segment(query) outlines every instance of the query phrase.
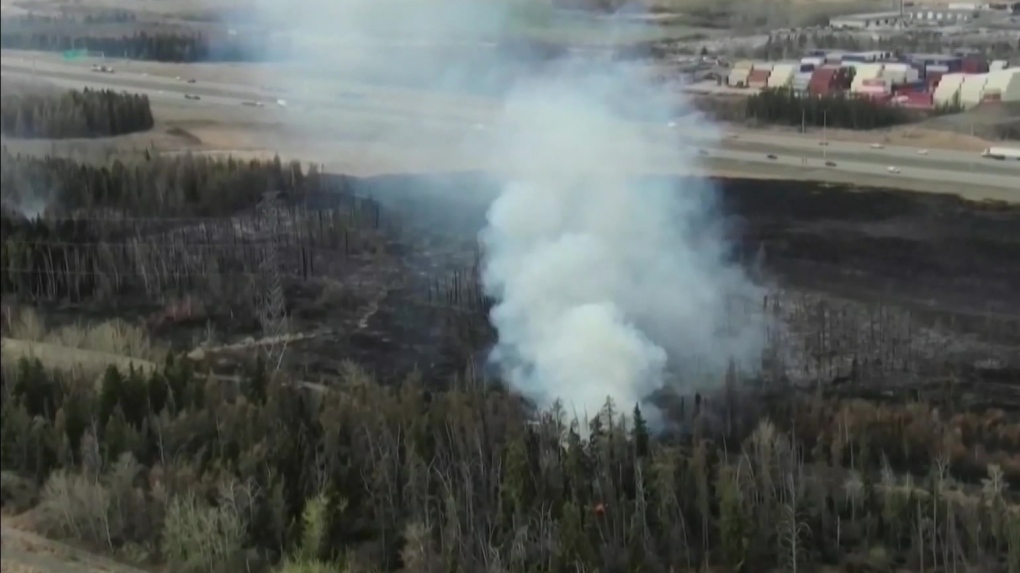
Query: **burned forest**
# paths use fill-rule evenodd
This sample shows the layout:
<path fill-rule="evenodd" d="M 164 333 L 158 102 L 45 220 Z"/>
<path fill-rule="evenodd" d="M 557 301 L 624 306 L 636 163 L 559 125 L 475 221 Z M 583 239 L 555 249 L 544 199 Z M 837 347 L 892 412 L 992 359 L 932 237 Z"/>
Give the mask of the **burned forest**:
<path fill-rule="evenodd" d="M 509 388 L 486 360 L 496 337 L 488 317 L 494 304 L 481 285 L 479 236 L 496 183 L 479 175 L 347 177 L 294 163 L 148 154 L 96 163 L 5 152 L 0 286 L 3 296 L 2 489 L 5 512 L 30 512 L 40 532 L 135 564 L 199 572 L 268 571 L 796 571 L 832 567 L 839 571 L 1020 571 L 1020 280 L 1017 208 L 878 189 L 826 188 L 808 182 L 717 180 L 732 256 L 764 286 L 762 299 L 732 310 L 765 316 L 767 345 L 756 368 L 673 376 L 643 404 L 606 404 L 600 413 L 541 409 Z"/>

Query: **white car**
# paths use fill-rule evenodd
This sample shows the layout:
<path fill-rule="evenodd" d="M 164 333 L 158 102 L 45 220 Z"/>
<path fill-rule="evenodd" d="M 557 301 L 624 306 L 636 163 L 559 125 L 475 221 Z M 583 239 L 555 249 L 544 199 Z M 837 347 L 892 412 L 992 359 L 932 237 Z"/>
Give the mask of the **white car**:
<path fill-rule="evenodd" d="M 928 155 L 928 150 L 926 149 L 921 149 L 917 151 L 917 154 L 922 155 Z"/>
<path fill-rule="evenodd" d="M 883 149 L 884 147 L 885 146 L 880 143 L 872 143 L 870 147 L 874 149 Z"/>
<path fill-rule="evenodd" d="M 895 174 L 900 173 L 900 169 L 898 167 L 894 166 L 890 166 L 887 168 L 888 172 L 893 173 Z"/>

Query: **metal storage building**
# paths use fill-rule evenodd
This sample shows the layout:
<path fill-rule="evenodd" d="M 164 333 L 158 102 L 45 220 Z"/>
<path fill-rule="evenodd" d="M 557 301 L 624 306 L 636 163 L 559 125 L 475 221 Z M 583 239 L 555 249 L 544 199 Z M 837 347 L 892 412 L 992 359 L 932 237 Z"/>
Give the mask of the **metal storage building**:
<path fill-rule="evenodd" d="M 780 62 L 775 65 L 767 82 L 767 87 L 775 89 L 789 87 L 801 63 Z"/>
<path fill-rule="evenodd" d="M 815 73 L 813 71 L 804 71 L 795 73 L 791 82 L 791 87 L 795 92 L 806 93 L 809 87 L 811 79 Z"/>
<path fill-rule="evenodd" d="M 952 73 L 943 75 L 938 85 L 933 92 L 933 98 L 935 106 L 942 106 L 951 105 L 959 101 L 962 83 L 967 76 L 964 74 Z"/>
<path fill-rule="evenodd" d="M 734 87 L 747 87 L 748 77 L 752 70 L 753 63 L 750 61 L 740 61 L 735 63 L 727 79 L 727 85 Z"/>
<path fill-rule="evenodd" d="M 755 63 L 747 79 L 747 86 L 757 89 L 762 89 L 767 87 L 769 78 L 772 72 L 774 65 L 771 63 Z"/>
<path fill-rule="evenodd" d="M 815 70 L 810 80 L 808 86 L 808 92 L 813 95 L 819 96 L 824 95 L 828 95 L 837 89 L 842 75 L 846 73 L 844 69 L 837 66 L 824 66 Z"/>
<path fill-rule="evenodd" d="M 918 71 L 909 64 L 894 62 L 892 63 L 886 63 L 883 68 L 880 77 L 887 79 L 893 85 L 898 85 L 913 82 L 919 79 Z"/>
<path fill-rule="evenodd" d="M 976 74 L 988 73 L 990 66 L 987 60 L 979 56 L 968 56 L 963 58 L 962 63 L 961 71 L 965 73 Z"/>
<path fill-rule="evenodd" d="M 987 74 L 987 81 L 985 85 L 985 91 L 996 90 L 1000 93 L 1001 102 L 1015 102 L 1020 101 L 1020 68 L 1010 68 L 1008 69 L 1000 70 Z"/>
<path fill-rule="evenodd" d="M 892 93 L 892 86 L 890 81 L 885 78 L 871 78 L 863 81 L 853 93 L 861 96 L 876 97 L 883 97 Z"/>
<path fill-rule="evenodd" d="M 966 108 L 974 107 L 981 103 L 988 78 L 987 74 L 973 74 L 966 75 L 960 89 L 960 102 Z"/>
<path fill-rule="evenodd" d="M 747 78 L 746 86 L 757 89 L 762 89 L 767 87 L 769 78 L 771 74 L 770 70 L 753 69 L 750 73 Z"/>

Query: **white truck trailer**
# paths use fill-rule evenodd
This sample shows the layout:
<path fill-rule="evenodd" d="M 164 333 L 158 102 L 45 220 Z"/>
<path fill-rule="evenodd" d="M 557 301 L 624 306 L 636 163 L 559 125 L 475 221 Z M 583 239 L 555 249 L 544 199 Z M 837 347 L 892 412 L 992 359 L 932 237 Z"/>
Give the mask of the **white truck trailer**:
<path fill-rule="evenodd" d="M 1000 160 L 1020 160 L 1020 148 L 994 147 L 986 148 L 982 153 L 982 157 Z"/>

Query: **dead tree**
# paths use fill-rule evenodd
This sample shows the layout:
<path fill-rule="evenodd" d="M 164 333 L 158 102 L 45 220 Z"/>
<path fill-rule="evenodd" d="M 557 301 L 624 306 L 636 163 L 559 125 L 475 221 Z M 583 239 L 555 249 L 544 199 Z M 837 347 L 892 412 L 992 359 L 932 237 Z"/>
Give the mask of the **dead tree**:
<path fill-rule="evenodd" d="M 283 207 L 279 198 L 279 192 L 266 192 L 259 204 L 260 226 L 257 242 L 261 247 L 258 278 L 256 312 L 262 328 L 264 337 L 269 343 L 264 345 L 267 364 L 279 369 L 286 349 L 286 336 L 289 325 L 278 257 L 281 215 Z"/>

